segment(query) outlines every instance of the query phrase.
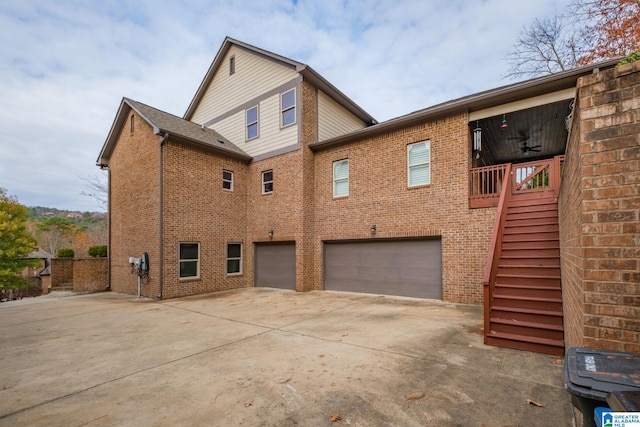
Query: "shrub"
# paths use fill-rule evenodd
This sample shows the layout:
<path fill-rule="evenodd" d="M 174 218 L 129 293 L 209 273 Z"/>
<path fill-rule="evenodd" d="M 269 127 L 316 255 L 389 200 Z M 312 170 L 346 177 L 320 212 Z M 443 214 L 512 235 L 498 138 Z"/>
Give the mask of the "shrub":
<path fill-rule="evenodd" d="M 75 254 L 74 250 L 70 248 L 61 248 L 57 250 L 56 256 L 59 258 L 74 258 Z"/>
<path fill-rule="evenodd" d="M 632 63 L 636 61 L 640 60 L 640 51 L 636 51 L 636 52 L 631 53 L 625 57 L 622 61 L 617 64 L 617 66 L 620 66 L 626 64 Z"/>
<path fill-rule="evenodd" d="M 92 246 L 88 248 L 88 252 L 89 256 L 94 257 L 107 257 L 107 245 L 99 245 L 95 246 Z"/>

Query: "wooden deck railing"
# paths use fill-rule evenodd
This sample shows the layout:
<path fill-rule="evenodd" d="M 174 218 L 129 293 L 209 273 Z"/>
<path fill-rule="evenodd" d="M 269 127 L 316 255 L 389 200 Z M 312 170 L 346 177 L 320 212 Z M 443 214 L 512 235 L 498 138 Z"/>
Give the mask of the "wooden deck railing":
<path fill-rule="evenodd" d="M 516 194 L 528 193 L 534 191 L 544 192 L 549 191 L 557 192 L 560 184 L 560 175 L 564 160 L 564 156 L 557 156 L 553 158 L 534 162 L 514 164 L 509 175 L 506 171 L 509 164 L 503 164 L 477 168 L 469 170 L 469 208 L 482 208 L 498 206 L 503 182 L 506 176 L 511 176 L 511 191 Z"/>
<path fill-rule="evenodd" d="M 508 179 L 503 181 L 500 193 L 497 211 L 491 236 L 491 240 L 483 277 L 484 305 L 485 303 L 484 317 L 485 338 L 488 331 L 489 333 L 491 300 L 494 294 L 493 289 L 496 278 L 498 261 L 502 248 L 502 236 L 506 215 L 506 208 L 512 195 L 511 180 Z M 507 176 L 511 173 L 511 163 L 504 166 Z"/>
<path fill-rule="evenodd" d="M 497 206 L 507 167 L 507 164 L 496 165 L 471 169 L 469 172 L 469 208 L 477 208 Z"/>

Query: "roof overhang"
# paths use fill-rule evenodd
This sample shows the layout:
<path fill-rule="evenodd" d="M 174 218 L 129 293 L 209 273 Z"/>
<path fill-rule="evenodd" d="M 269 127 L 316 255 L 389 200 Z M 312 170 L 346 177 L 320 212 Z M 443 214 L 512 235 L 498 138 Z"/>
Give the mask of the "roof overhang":
<path fill-rule="evenodd" d="M 183 135 L 161 127 L 156 124 L 132 103 L 125 98 L 123 98 L 107 138 L 103 147 L 97 160 L 97 167 L 106 168 L 109 166 L 109 161 L 117 143 L 118 137 L 128 118 L 130 111 L 134 111 L 148 123 L 153 128 L 153 134 L 163 138 L 163 142 L 169 139 L 185 143 L 189 145 L 197 147 L 201 149 L 213 152 L 217 152 L 225 156 L 247 162 L 251 161 L 252 157 L 246 154 L 238 153 Z"/>
<path fill-rule="evenodd" d="M 216 72 L 221 65 L 230 48 L 234 45 L 241 48 L 290 68 L 301 74 L 305 80 L 309 81 L 313 85 L 326 93 L 342 106 L 368 125 L 376 124 L 378 122 L 374 118 L 314 70 L 305 64 L 234 39 L 229 37 L 226 37 L 208 70 L 188 108 L 183 118 L 190 121 L 196 109 L 203 97 Z"/>
<path fill-rule="evenodd" d="M 310 144 L 310 148 L 315 151 L 374 136 L 424 122 L 456 114 L 472 114 L 476 111 L 480 115 L 495 111 L 523 106 L 531 99 L 532 104 L 544 102 L 546 96 L 564 98 L 576 89 L 577 78 L 600 71 L 598 70 L 612 67 L 619 62 L 621 58 L 617 58 L 581 67 L 497 88 L 443 103 L 383 122 L 379 124 L 344 135 Z"/>

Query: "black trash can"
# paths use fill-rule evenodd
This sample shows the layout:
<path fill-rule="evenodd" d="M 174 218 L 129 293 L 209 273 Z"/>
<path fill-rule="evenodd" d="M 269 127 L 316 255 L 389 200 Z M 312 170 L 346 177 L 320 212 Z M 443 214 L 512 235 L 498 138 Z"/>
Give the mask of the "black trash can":
<path fill-rule="evenodd" d="M 640 391 L 640 355 L 621 352 L 571 347 L 565 356 L 564 371 L 565 386 L 571 397 L 571 404 L 583 413 L 583 427 L 595 427 L 594 414 L 595 408 L 599 406 L 607 406 L 606 398 L 609 393 L 615 391 Z"/>

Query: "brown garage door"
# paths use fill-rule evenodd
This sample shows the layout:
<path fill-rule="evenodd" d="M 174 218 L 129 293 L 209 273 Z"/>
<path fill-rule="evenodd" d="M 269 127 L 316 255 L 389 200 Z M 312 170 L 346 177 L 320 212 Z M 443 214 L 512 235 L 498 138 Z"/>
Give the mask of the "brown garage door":
<path fill-rule="evenodd" d="M 269 287 L 296 290 L 296 274 L 295 243 L 272 243 L 268 244 L 255 244 L 255 287 Z"/>
<path fill-rule="evenodd" d="M 324 281 L 325 289 L 330 290 L 371 293 L 437 299 L 442 299 L 441 239 L 431 239 L 427 240 L 406 240 L 324 243 Z"/>

